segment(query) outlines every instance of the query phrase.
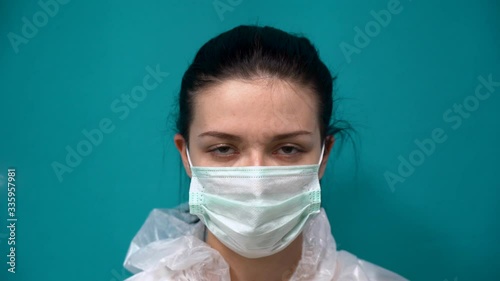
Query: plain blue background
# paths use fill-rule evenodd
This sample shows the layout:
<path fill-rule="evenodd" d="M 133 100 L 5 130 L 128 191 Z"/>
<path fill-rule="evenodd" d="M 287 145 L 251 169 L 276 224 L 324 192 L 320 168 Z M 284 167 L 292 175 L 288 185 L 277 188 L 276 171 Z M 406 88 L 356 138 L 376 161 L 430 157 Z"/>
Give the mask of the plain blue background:
<path fill-rule="evenodd" d="M 0 225 L 7 224 L 7 200 L 6 171 L 9 166 L 17 169 L 16 275 L 7 272 L 7 228 L 0 227 L 0 280 L 74 280 L 123 280 L 126 276 L 122 263 L 131 240 L 152 208 L 170 208 L 187 199 L 188 182 L 173 143 L 176 97 L 183 73 L 199 47 L 210 38 L 239 24 L 270 25 L 309 37 L 319 50 L 323 60 L 338 77 L 336 89 L 339 116 L 349 120 L 359 132 L 355 141 L 359 157 L 357 174 L 353 149 L 347 144 L 329 164 L 323 183 L 323 200 L 339 247 L 414 280 L 436 281 L 497 280 L 500 273 L 499 172 L 500 144 L 500 87 L 496 88 L 465 117 L 452 112 L 447 122 L 443 115 L 456 104 L 472 103 L 479 76 L 500 82 L 500 7 L 496 1 L 400 1 L 401 11 L 379 30 L 373 29 L 370 41 L 350 56 L 345 55 L 340 46 L 343 42 L 355 46 L 356 27 L 363 29 L 375 19 L 371 12 L 386 9 L 389 1 L 298 1 L 220 0 L 231 8 L 220 16 L 211 1 L 192 0 L 144 1 L 93 1 L 62 3 L 48 21 L 16 48 L 10 41 L 12 33 L 22 37 L 23 19 L 43 21 L 42 8 L 36 1 L 1 1 L 0 6 L 0 93 Z M 75 149 L 85 138 L 81 131 L 96 129 L 103 118 L 109 118 L 115 128 L 60 181 L 52 167 L 53 162 L 65 163 L 67 145 Z M 112 103 L 141 83 L 147 66 L 156 67 L 170 74 L 123 118 L 111 109 Z M 418 156 L 416 141 L 431 138 L 433 130 L 440 128 L 445 132 L 446 141 L 439 143 L 404 180 L 390 187 L 384 175 L 387 171 L 397 174 L 401 159 Z"/>

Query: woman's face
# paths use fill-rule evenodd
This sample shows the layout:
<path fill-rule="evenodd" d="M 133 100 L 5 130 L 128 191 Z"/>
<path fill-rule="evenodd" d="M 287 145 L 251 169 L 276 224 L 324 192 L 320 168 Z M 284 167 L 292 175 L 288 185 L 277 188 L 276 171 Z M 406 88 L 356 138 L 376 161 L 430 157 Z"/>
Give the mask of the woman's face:
<path fill-rule="evenodd" d="M 193 111 L 193 118 L 189 131 L 189 153 L 193 166 L 264 166 L 317 164 L 320 158 L 321 148 L 320 130 L 316 97 L 309 89 L 277 79 L 262 78 L 253 80 L 228 80 L 197 93 L 194 100 Z M 185 141 L 181 135 L 177 134 L 174 140 L 183 160 L 187 173 L 191 176 L 190 170 L 185 151 L 186 145 Z M 324 164 L 327 159 L 333 142 L 333 138 L 325 147 Z M 320 177 L 323 175 L 325 163 L 320 169 Z"/>

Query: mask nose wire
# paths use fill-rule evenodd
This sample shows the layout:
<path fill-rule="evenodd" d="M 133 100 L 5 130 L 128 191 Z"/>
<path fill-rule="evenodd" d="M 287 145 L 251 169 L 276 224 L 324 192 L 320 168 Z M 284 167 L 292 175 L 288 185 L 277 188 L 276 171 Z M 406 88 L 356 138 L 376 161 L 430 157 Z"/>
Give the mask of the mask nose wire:
<path fill-rule="evenodd" d="M 188 148 L 186 146 L 186 152 L 188 160 L 189 166 L 190 164 L 190 168 L 192 168 L 193 167 L 190 157 Z"/>

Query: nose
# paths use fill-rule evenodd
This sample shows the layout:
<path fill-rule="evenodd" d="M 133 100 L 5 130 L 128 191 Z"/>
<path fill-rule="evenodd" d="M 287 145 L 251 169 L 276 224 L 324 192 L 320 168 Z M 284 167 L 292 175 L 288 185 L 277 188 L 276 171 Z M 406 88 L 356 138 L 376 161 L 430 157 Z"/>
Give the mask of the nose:
<path fill-rule="evenodd" d="M 240 159 L 236 164 L 238 166 L 268 166 L 277 165 L 273 159 L 267 155 L 264 151 L 255 149 L 256 150 L 250 150 L 246 152 L 248 153 L 241 154 Z"/>

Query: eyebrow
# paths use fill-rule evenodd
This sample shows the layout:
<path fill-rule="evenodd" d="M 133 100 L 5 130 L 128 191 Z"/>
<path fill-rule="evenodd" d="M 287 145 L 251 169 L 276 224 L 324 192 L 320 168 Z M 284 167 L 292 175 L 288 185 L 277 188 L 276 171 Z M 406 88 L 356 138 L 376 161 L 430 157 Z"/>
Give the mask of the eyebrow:
<path fill-rule="evenodd" d="M 241 138 L 238 136 L 226 133 L 215 131 L 207 131 L 197 136 L 199 137 L 203 137 L 208 136 L 217 138 L 230 140 L 235 141 L 241 141 Z M 312 135 L 312 132 L 301 130 L 302 131 L 297 131 L 283 134 L 277 135 L 272 138 L 272 141 L 277 141 L 302 135 Z"/>

